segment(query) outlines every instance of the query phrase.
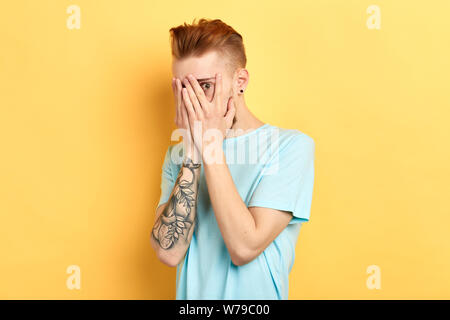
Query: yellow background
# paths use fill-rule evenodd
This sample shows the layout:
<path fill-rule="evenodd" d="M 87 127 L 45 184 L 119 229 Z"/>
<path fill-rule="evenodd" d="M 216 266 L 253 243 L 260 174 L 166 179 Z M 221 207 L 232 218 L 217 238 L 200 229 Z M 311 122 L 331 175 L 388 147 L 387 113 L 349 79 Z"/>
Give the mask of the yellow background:
<path fill-rule="evenodd" d="M 296 260 L 290 276 L 290 299 L 450 299 L 450 150 L 449 146 L 450 68 L 450 1 L 348 1 L 199 1 L 24 0 L 4 2 L 0 11 L 0 107 L 1 158 L 0 163 L 0 299 L 175 299 L 175 270 L 159 262 L 149 242 L 155 207 L 159 198 L 161 165 L 175 123 L 171 85 L 169 28 L 201 17 L 222 19 L 243 35 L 247 52 L 250 80 L 245 99 L 252 112 L 263 121 L 285 128 L 295 128 L 313 137 L 316 143 L 315 182 L 310 222 L 303 225 L 296 248 Z M 67 7 L 72 4 L 81 7 L 81 30 L 66 28 Z M 81 290 L 68 290 L 66 267 L 77 264 L 81 269 Z M 381 8 L 381 30 L 370 30 L 366 24 L 369 15 L 365 10 L 373 3 Z M 366 285 L 369 265 L 378 265 L 381 271 L 381 290 L 369 290 Z"/>

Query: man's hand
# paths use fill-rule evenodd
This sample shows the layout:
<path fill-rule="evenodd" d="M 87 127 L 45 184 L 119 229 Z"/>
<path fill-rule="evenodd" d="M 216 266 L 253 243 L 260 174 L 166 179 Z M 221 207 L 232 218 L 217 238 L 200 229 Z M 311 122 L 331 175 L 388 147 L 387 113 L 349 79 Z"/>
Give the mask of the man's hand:
<path fill-rule="evenodd" d="M 186 150 L 184 159 L 191 159 L 194 163 L 198 163 L 200 159 L 200 155 L 195 147 L 193 142 L 187 110 L 185 106 L 184 101 L 182 97 L 182 86 L 181 81 L 177 78 L 172 78 L 172 87 L 174 96 L 176 112 L 175 119 L 175 123 L 178 129 L 184 129 L 183 144 L 184 142 L 184 150 Z"/>
<path fill-rule="evenodd" d="M 204 147 L 210 143 L 211 138 L 215 139 L 214 143 L 221 147 L 224 137 L 226 136 L 227 130 L 231 128 L 236 109 L 233 96 L 226 101 L 223 95 L 223 84 L 221 75 L 219 72 L 216 76 L 216 82 L 214 96 L 210 103 L 207 99 L 198 81 L 190 74 L 182 81 L 187 88 L 182 88 L 183 101 L 187 112 L 192 136 L 197 149 L 202 151 Z M 196 121 L 198 121 L 197 125 L 201 123 L 201 133 L 198 137 L 194 130 Z M 202 156 L 204 156 L 203 151 Z"/>

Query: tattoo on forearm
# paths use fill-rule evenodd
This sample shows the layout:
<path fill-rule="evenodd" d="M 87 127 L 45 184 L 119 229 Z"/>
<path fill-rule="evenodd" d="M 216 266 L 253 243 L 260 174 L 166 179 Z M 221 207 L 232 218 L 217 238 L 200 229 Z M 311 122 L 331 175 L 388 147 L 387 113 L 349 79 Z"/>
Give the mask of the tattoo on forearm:
<path fill-rule="evenodd" d="M 196 218 L 196 211 L 198 191 L 198 182 L 200 174 L 200 164 L 194 164 L 189 159 L 182 165 L 175 183 L 175 188 L 166 207 L 157 220 L 152 231 L 152 237 L 160 245 L 162 249 L 169 249 L 182 239 L 187 243 L 188 234 Z"/>

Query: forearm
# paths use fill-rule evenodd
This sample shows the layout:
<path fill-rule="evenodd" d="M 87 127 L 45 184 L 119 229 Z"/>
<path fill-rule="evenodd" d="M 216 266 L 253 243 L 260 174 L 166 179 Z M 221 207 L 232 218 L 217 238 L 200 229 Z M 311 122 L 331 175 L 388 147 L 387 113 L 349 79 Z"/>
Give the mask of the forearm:
<path fill-rule="evenodd" d="M 235 185 L 228 167 L 225 156 L 222 149 L 220 149 L 222 159 L 221 163 L 208 163 L 203 161 L 205 176 L 208 190 L 213 209 L 220 229 L 226 245 L 232 258 L 237 261 L 241 256 L 248 254 L 252 247 L 256 228 L 255 220 L 248 209 L 246 205 L 242 200 Z"/>
<path fill-rule="evenodd" d="M 189 245 L 196 222 L 196 215 L 198 191 L 200 172 L 200 164 L 194 164 L 188 160 L 184 161 L 177 178 L 173 189 L 166 206 L 155 222 L 152 231 L 151 241 L 153 246 L 160 256 L 165 256 L 171 261 L 178 261 L 185 253 Z"/>

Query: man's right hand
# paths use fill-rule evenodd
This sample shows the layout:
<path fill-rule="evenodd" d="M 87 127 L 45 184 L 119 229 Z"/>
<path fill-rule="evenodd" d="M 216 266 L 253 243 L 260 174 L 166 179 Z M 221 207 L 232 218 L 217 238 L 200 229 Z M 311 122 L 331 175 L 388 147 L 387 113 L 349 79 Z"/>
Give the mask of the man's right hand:
<path fill-rule="evenodd" d="M 195 163 L 199 163 L 201 158 L 199 152 L 195 146 L 194 142 L 192 138 L 192 134 L 187 113 L 182 96 L 182 84 L 181 80 L 177 78 L 172 78 L 172 87 L 174 96 L 174 100 L 176 113 L 174 121 L 178 129 L 184 129 L 183 139 L 184 149 L 186 151 L 184 154 L 184 161 L 188 158 L 195 162 Z M 194 159 L 194 155 L 196 156 Z"/>

